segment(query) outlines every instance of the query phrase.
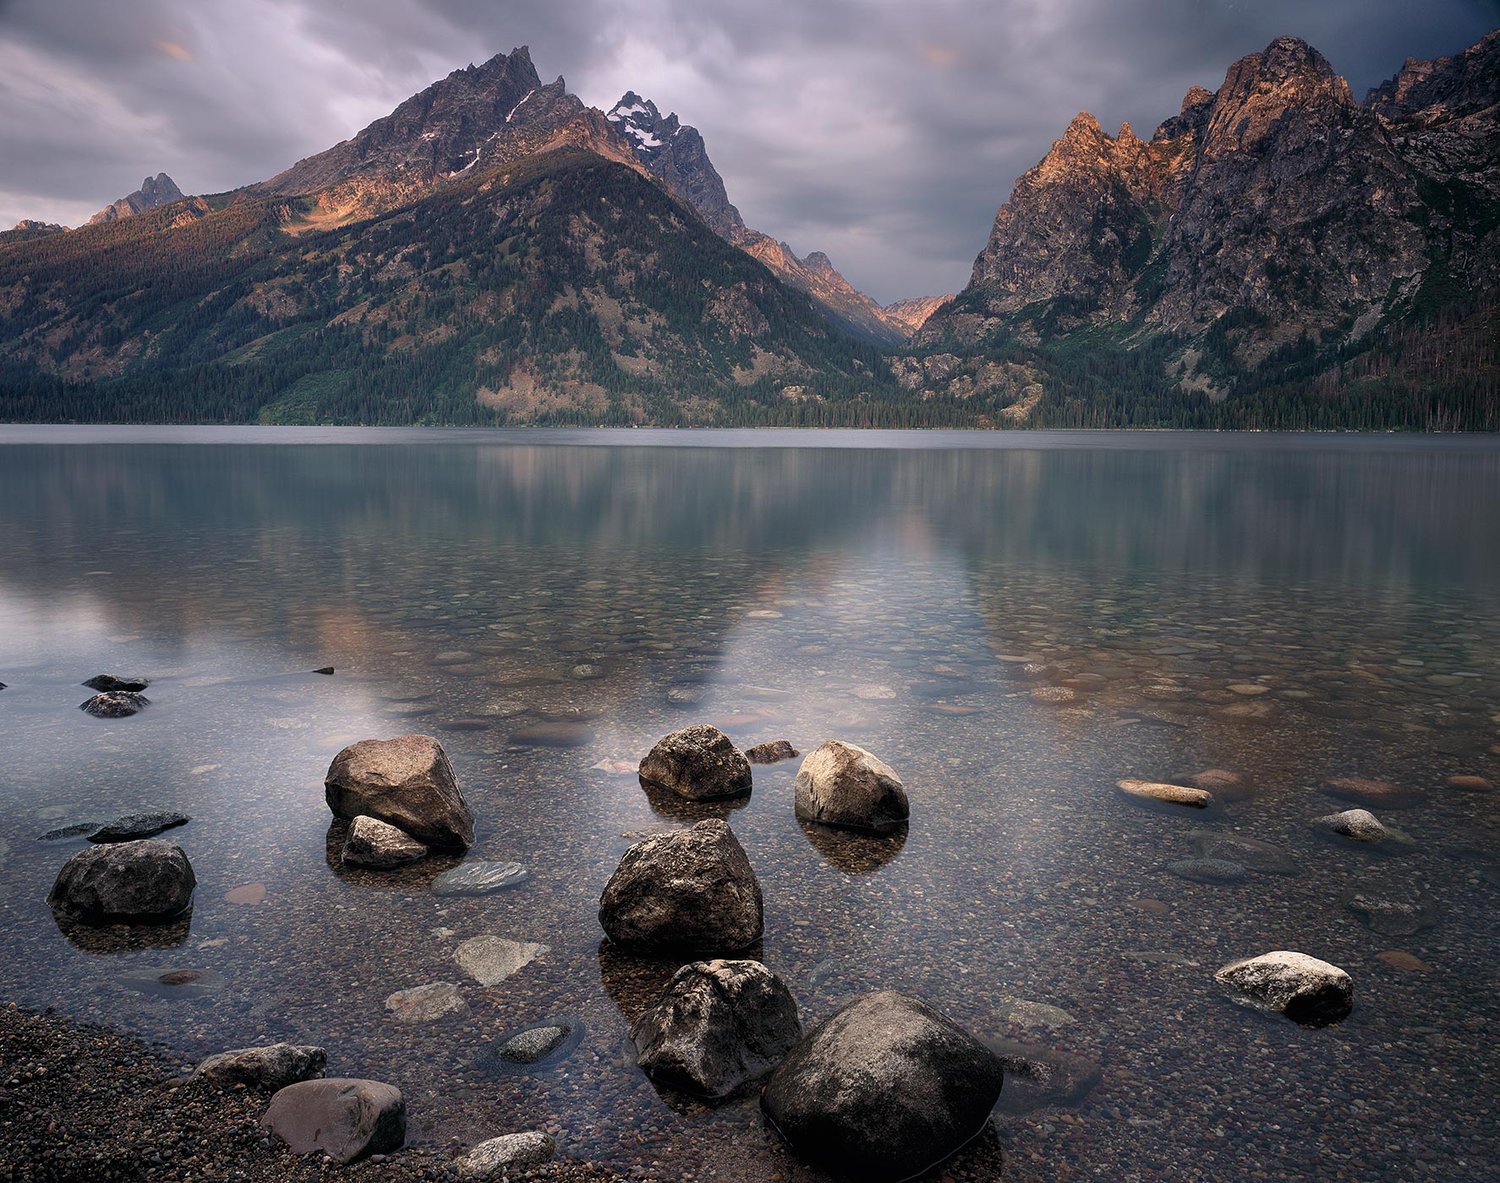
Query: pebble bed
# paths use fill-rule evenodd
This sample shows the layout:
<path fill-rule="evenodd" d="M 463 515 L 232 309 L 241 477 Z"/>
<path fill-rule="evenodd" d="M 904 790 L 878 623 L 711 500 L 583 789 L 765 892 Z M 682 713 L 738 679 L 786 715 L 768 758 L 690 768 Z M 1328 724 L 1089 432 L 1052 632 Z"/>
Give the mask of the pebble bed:
<path fill-rule="evenodd" d="M 1161 454 L 1084 466 L 1075 454 L 840 453 L 816 467 L 809 455 L 510 447 L 437 457 L 364 447 L 358 472 L 333 450 L 248 449 L 221 465 L 228 492 L 213 494 L 188 457 L 117 455 L 74 471 L 63 454 L 34 457 L 47 513 L 0 518 L 9 567 L 0 577 L 0 997 L 152 1042 L 181 1064 L 230 1047 L 280 1040 L 326 1046 L 330 1073 L 386 1079 L 407 1094 L 411 1149 L 368 1174 L 407 1158 L 435 1168 L 478 1140 L 532 1128 L 554 1135 L 562 1154 L 647 1179 L 820 1181 L 781 1146 L 749 1093 L 717 1108 L 657 1089 L 636 1069 L 627 1031 L 679 964 L 624 954 L 600 943 L 598 892 L 632 841 L 709 816 L 728 819 L 762 881 L 767 909 L 761 958 L 789 984 L 810 1026 L 866 990 L 891 986 L 918 995 L 997 1046 L 1042 1048 L 1093 1088 L 1001 1103 L 988 1130 L 934 1179 L 1482 1180 L 1500 1164 L 1497 966 L 1500 780 L 1500 572 L 1474 541 L 1499 536 L 1494 462 L 1445 468 L 1423 455 L 1424 505 L 1369 503 L 1395 476 L 1338 456 L 1284 505 L 1287 471 L 1165 453 L 1195 497 L 1186 509 L 1168 497 Z M 522 865 L 488 894 L 439 895 L 433 880 L 465 862 L 447 854 L 392 872 L 342 868 L 320 781 L 345 743 L 413 731 L 441 739 L 479 820 L 471 860 Z M 695 721 L 719 725 L 742 747 L 785 737 L 802 753 L 833 736 L 864 746 L 900 772 L 912 801 L 910 829 L 877 839 L 798 823 L 791 807 L 797 760 L 755 767 L 750 799 L 696 805 L 644 793 L 632 771 L 658 737 Z M 193 821 L 162 836 L 188 851 L 200 884 L 191 918 L 151 929 L 60 928 L 43 901 L 58 867 L 87 840 L 41 834 L 147 810 L 180 810 Z M 1232 1005 L 1212 985 L 1220 965 L 1273 949 L 1295 949 L 1342 966 L 1356 982 L 1353 1015 L 1316 1032 Z M 1324 790 L 1339 777 L 1399 785 L 1401 808 L 1369 807 L 1412 838 L 1411 846 L 1367 849 L 1309 825 L 1356 803 Z M 82 680 L 101 671 L 150 677 L 150 706 L 133 719 L 95 720 L 77 710 Z M 583 1033 L 563 1058 L 496 1073 L 492 1044 L 564 1015 Z M 1128 796 L 1120 779 L 1181 784 L 1212 768 L 1238 774 L 1206 810 Z M 110 497 L 156 462 L 175 498 L 219 499 L 216 516 Z M 524 962 L 483 986 L 457 952 L 486 936 L 526 945 Z M 225 1118 L 244 1178 L 284 1178 L 285 1155 L 239 1137 L 249 1104 Z M 429 1022 L 387 1009 L 392 994 L 446 981 L 458 990 Z M 1342 539 L 1303 538 L 1318 489 Z M 1132 516 L 1119 507 L 1137 484 L 1157 497 Z M 1247 472 L 1264 521 L 1239 502 Z"/>

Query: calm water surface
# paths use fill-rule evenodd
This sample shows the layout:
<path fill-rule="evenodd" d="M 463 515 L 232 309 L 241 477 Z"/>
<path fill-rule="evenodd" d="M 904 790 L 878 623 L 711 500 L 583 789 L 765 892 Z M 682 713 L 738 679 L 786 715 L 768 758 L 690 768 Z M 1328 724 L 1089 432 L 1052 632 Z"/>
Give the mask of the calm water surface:
<path fill-rule="evenodd" d="M 598 892 L 631 841 L 706 816 L 728 814 L 767 896 L 763 959 L 789 982 L 810 1024 L 864 990 L 890 985 L 921 995 L 984 1038 L 1019 1042 L 1099 1078 L 1086 1097 L 1030 1108 L 1018 1090 L 947 1174 L 974 1179 L 1492 1179 L 1497 1169 L 1499 793 L 1448 787 L 1451 774 L 1500 778 L 1500 442 L 1480 439 L 1060 434 L 1021 435 L 0 429 L 0 997 L 122 1027 L 192 1056 L 278 1038 L 327 1046 L 331 1073 L 388 1079 L 407 1092 L 416 1142 L 453 1147 L 519 1128 L 552 1128 L 565 1152 L 660 1178 L 817 1179 L 782 1150 L 749 1096 L 714 1110 L 657 1090 L 635 1069 L 626 1029 L 675 966 L 601 948 Z M 321 777 L 344 743 L 416 731 L 441 737 L 480 820 L 473 858 L 516 859 L 531 871 L 523 885 L 480 899 L 433 895 L 443 858 L 400 873 L 347 873 L 330 856 Z M 678 807 L 648 800 L 628 770 L 667 729 L 716 722 L 742 746 L 786 736 L 803 752 L 832 735 L 868 746 L 903 774 L 914 804 L 909 833 L 881 842 L 803 829 L 791 812 L 795 762 L 761 768 L 744 807 Z M 62 931 L 43 901 L 59 865 L 83 844 L 38 841 L 46 830 L 142 809 L 181 809 L 195 819 L 176 832 L 200 879 L 192 920 L 163 930 Z M 1212 971 L 1233 958 L 1285 947 L 1334 961 L 1355 978 L 1356 1010 L 1344 1024 L 1314 1032 L 1233 1007 L 1213 990 Z M 1399 782 L 1417 803 L 1387 818 L 1416 840 L 1399 858 L 1333 845 L 1307 823 L 1344 807 L 1321 787 L 1345 775 Z M 1205 828 L 1274 843 L 1300 871 L 1213 885 L 1172 873 Z M 584 1041 L 548 1074 L 494 1077 L 479 1060 L 494 1036 L 560 1015 L 583 1022 Z M 1119 777 L 1168 779 L 1210 768 L 1242 773 L 1249 789 L 1203 813 L 1152 812 L 1116 792 Z M 486 933 L 546 945 L 548 952 L 492 988 L 465 978 L 453 949 Z M 150 676 L 152 707 L 130 721 L 84 717 L 82 680 L 102 671 Z M 460 983 L 469 1012 L 429 1024 L 402 1025 L 384 1007 L 392 991 L 436 981 Z M 1412 923 L 1371 927 L 1353 895 L 1403 904 Z M 154 985 L 162 972 L 200 970 L 194 990 Z"/>

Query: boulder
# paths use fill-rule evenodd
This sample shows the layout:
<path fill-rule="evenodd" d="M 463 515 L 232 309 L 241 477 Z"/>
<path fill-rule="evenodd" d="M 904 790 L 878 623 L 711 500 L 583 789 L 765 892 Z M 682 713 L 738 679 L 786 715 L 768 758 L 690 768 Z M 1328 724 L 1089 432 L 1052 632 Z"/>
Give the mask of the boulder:
<path fill-rule="evenodd" d="M 372 817 L 362 815 L 354 819 L 346 837 L 341 854 L 341 862 L 348 865 L 379 869 L 389 869 L 419 860 L 429 855 L 429 848 L 397 827 Z"/>
<path fill-rule="evenodd" d="M 1214 800 L 1212 793 L 1203 789 L 1149 781 L 1137 778 L 1127 778 L 1117 781 L 1118 788 L 1128 796 L 1158 802 L 1206 809 Z"/>
<path fill-rule="evenodd" d="M 728 954 L 745 948 L 760 939 L 763 929 L 763 901 L 760 887 L 746 854 L 726 823 L 710 818 L 688 829 L 646 838 L 628 849 L 601 895 L 599 923 L 614 944 L 639 951 L 678 951 Z"/>
<path fill-rule="evenodd" d="M 546 1134 L 538 1131 L 529 1131 L 501 1136 L 478 1144 L 457 1160 L 455 1165 L 459 1179 L 499 1179 L 514 1171 L 547 1163 L 555 1156 L 556 1148 L 554 1140 Z"/>
<path fill-rule="evenodd" d="M 780 978 L 756 960 L 713 960 L 697 962 L 681 967 L 667 985 L 659 1001 L 637 1020 L 630 1032 L 637 1051 L 637 1065 L 659 1084 L 705 1097 L 722 1098 L 773 1069 L 803 1036 L 795 999 Z"/>
<path fill-rule="evenodd" d="M 667 790 L 687 800 L 712 800 L 744 796 L 752 791 L 752 776 L 749 762 L 722 731 L 709 725 L 695 725 L 671 733 L 659 740 L 639 765 L 638 773 L 643 786 Z"/>
<path fill-rule="evenodd" d="M 1281 1014 L 1306 1026 L 1322 1026 L 1341 1020 L 1351 1012 L 1353 1001 L 1352 980 L 1346 972 L 1331 964 L 1298 952 L 1274 951 L 1266 954 L 1226 965 L 1215 974 L 1215 979 L 1237 1003 Z"/>
<path fill-rule="evenodd" d="M 149 700 L 139 693 L 123 692 L 101 692 L 80 704 L 80 709 L 95 718 L 115 719 L 133 716 L 150 704 Z"/>
<path fill-rule="evenodd" d="M 403 1146 L 406 1130 L 406 1107 L 400 1090 L 389 1084 L 365 1079 L 331 1078 L 300 1082 L 284 1087 L 273 1096 L 260 1124 L 289 1145 L 294 1154 L 306 1154 L 321 1150 L 338 1162 L 347 1163 L 367 1155 L 393 1152 Z"/>
<path fill-rule="evenodd" d="M 334 759 L 325 778 L 326 800 L 335 817 L 351 819 L 364 815 L 389 823 L 423 844 L 439 849 L 467 849 L 474 839 L 474 817 L 461 791 L 446 753 L 434 738 L 423 735 L 407 735 L 388 740 L 364 740 L 344 748 Z"/>
<path fill-rule="evenodd" d="M 780 739 L 752 746 L 745 753 L 747 760 L 752 764 L 767 765 L 798 757 L 799 753 L 787 739 Z"/>
<path fill-rule="evenodd" d="M 983 1129 L 1002 1090 L 1002 1067 L 995 1054 L 932 1007 L 891 990 L 865 996 L 842 1009 L 795 1046 L 766 1082 L 760 1103 L 768 1119 L 796 1153 L 820 1167 L 848 1177 L 884 1181 L 910 1178 L 952 1154 Z"/>
<path fill-rule="evenodd" d="M 795 813 L 798 818 L 824 825 L 884 834 L 899 827 L 909 818 L 909 803 L 902 781 L 889 766 L 861 747 L 838 740 L 828 740 L 808 755 L 800 767 L 795 784 Z"/>
<path fill-rule="evenodd" d="M 141 692 L 149 686 L 149 679 L 142 677 L 122 677 L 110 674 L 99 674 L 84 682 L 82 686 L 101 692 Z"/>
<path fill-rule="evenodd" d="M 326 1051 L 320 1047 L 278 1043 L 273 1045 L 230 1050 L 207 1057 L 193 1071 L 191 1079 L 227 1086 L 244 1085 L 248 1087 L 278 1090 L 290 1084 L 322 1077 L 326 1066 Z"/>
<path fill-rule="evenodd" d="M 197 880 L 185 852 L 175 844 L 152 839 L 95 846 L 72 856 L 61 869 L 48 897 L 48 903 L 90 921 L 166 921 L 188 909 Z"/>
<path fill-rule="evenodd" d="M 184 825 L 191 821 L 191 816 L 176 812 L 150 812 L 123 816 L 100 826 L 86 834 L 89 840 L 96 843 L 116 843 L 152 837 L 166 830 Z"/>
<path fill-rule="evenodd" d="M 1409 835 L 1397 828 L 1383 823 L 1370 811 L 1363 809 L 1352 809 L 1314 819 L 1311 824 L 1314 828 L 1334 836 L 1356 842 L 1391 847 L 1409 846 L 1414 844 Z"/>

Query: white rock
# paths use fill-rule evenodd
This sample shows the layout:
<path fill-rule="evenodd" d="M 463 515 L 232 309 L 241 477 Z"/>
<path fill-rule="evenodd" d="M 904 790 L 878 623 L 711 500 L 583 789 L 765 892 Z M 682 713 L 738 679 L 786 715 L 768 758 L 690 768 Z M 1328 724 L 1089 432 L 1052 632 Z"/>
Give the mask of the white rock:
<path fill-rule="evenodd" d="M 1214 976 L 1235 1002 L 1282 1014 L 1304 1025 L 1319 1026 L 1338 1021 L 1348 1015 L 1353 1005 L 1353 987 L 1351 978 L 1345 971 L 1329 963 L 1298 952 L 1275 951 L 1224 966 Z"/>

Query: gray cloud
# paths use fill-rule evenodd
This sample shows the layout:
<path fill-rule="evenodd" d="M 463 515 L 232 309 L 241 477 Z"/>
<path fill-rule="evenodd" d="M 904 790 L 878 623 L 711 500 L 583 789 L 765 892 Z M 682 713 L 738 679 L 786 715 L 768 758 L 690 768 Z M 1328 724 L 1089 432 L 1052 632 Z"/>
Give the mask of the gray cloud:
<path fill-rule="evenodd" d="M 1015 178 L 1042 157 L 1076 111 L 1090 109 L 1110 130 L 1127 120 L 1143 136 L 1176 110 L 1188 85 L 1217 86 L 1232 61 L 1286 32 L 1309 40 L 1349 78 L 1357 94 L 1394 73 L 1406 56 L 1431 57 L 1460 50 L 1500 22 L 1496 0 L 1023 0 L 761 0 L 324 0 L 239 0 L 230 6 L 173 0 L 0 0 L 0 226 L 28 216 L 74 224 L 163 169 L 188 192 L 218 192 L 257 180 L 342 139 L 448 71 L 528 43 L 540 73 L 565 75 L 573 92 L 599 106 L 634 88 L 698 127 L 747 222 L 806 251 L 826 250 L 850 279 L 882 300 L 959 288 Z"/>

